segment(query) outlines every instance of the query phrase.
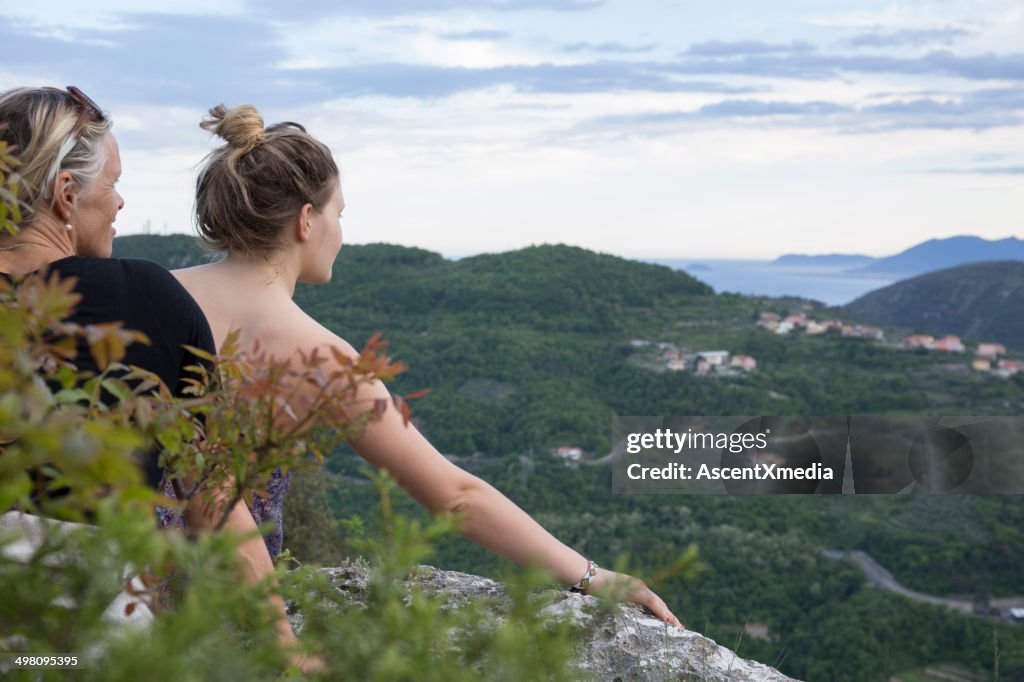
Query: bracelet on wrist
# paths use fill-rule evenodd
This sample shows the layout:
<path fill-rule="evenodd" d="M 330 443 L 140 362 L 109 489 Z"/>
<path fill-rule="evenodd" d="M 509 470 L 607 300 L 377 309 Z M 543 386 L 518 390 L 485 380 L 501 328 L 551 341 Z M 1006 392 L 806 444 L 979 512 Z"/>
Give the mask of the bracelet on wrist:
<path fill-rule="evenodd" d="M 584 593 L 598 573 L 598 565 L 592 560 L 588 560 L 588 568 L 584 575 L 574 585 L 570 587 L 570 591 L 576 593 Z"/>

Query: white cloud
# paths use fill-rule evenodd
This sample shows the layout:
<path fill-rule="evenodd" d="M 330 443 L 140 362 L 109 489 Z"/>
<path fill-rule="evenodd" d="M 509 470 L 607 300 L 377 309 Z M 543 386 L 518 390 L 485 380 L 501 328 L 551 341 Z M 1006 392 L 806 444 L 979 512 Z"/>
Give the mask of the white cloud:
<path fill-rule="evenodd" d="M 141 6 L 137 0 L 96 0 L 86 3 L 75 0 L 58 0 L 54 2 L 39 3 L 31 2 L 11 2 L 4 5 L 5 20 L 23 22 L 51 31 L 60 31 L 70 36 L 72 30 L 90 29 L 114 30 L 128 25 L 123 16 L 141 11 L 185 15 L 210 15 L 235 16 L 243 13 L 245 0 L 220 0 L 216 4 L 205 0 L 177 0 L 173 3 L 148 2 Z"/>

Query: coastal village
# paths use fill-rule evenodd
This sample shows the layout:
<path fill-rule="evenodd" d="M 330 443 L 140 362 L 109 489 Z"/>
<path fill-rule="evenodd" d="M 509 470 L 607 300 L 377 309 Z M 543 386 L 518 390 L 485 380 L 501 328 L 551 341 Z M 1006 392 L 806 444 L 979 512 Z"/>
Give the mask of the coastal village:
<path fill-rule="evenodd" d="M 968 369 L 1002 379 L 1009 378 L 1024 370 L 1024 360 L 1009 356 L 1004 344 L 993 342 L 981 342 L 969 347 L 959 336 L 948 334 L 939 337 L 923 334 L 913 334 L 897 340 L 887 340 L 885 331 L 879 327 L 847 323 L 837 319 L 817 320 L 803 313 L 784 315 L 769 311 L 758 313 L 757 326 L 769 332 L 780 335 L 805 334 L 810 336 L 831 334 L 846 338 L 856 338 L 898 349 L 942 352 L 971 358 L 969 362 L 961 361 L 946 364 L 946 368 L 952 370 Z M 711 349 L 692 352 L 673 343 L 651 341 L 644 339 L 632 339 L 629 344 L 638 351 L 644 350 L 651 361 L 650 367 L 658 371 L 688 372 L 698 376 L 737 376 L 757 370 L 758 360 L 750 355 L 736 354 L 724 349 Z"/>
<path fill-rule="evenodd" d="M 699 376 L 713 374 L 721 376 L 737 376 L 744 372 L 750 372 L 757 368 L 757 360 L 749 355 L 733 354 L 726 350 L 710 350 L 690 353 L 674 344 L 663 342 L 656 343 L 642 339 L 634 339 L 629 342 L 633 348 L 639 349 L 654 346 L 658 352 L 659 369 L 671 371 L 690 371 Z"/>
<path fill-rule="evenodd" d="M 900 349 L 918 349 L 967 355 L 970 349 L 958 336 L 949 334 L 937 338 L 931 335 L 913 334 L 896 341 L 887 342 L 884 331 L 878 327 L 847 324 L 833 319 L 818 321 L 803 314 L 792 314 L 784 317 L 774 312 L 764 311 L 759 313 L 757 325 L 769 331 L 782 335 L 801 331 L 808 335 L 817 335 L 832 332 L 844 337 L 866 339 Z M 1010 378 L 1022 370 L 1024 360 L 1007 357 L 1007 349 L 1002 343 L 980 342 L 973 349 L 973 359 L 968 364 L 954 363 L 956 367 L 968 366 L 974 371 L 987 373 L 1000 378 Z"/>
<path fill-rule="evenodd" d="M 938 367 L 951 371 L 971 372 L 1000 379 L 1008 379 L 1024 371 L 1024 359 L 1001 343 L 984 340 L 971 345 L 956 335 L 948 334 L 938 336 L 916 333 L 888 340 L 885 330 L 876 326 L 848 323 L 838 319 L 818 320 L 804 313 L 782 315 L 772 311 L 759 311 L 756 316 L 756 326 L 769 333 L 785 336 L 807 335 L 859 339 L 898 351 L 922 351 L 948 355 L 951 362 L 940 363 Z M 694 351 L 670 342 L 634 338 L 629 342 L 634 351 L 633 360 L 642 367 L 661 372 L 686 372 L 696 376 L 737 377 L 758 370 L 758 358 L 724 349 L 714 349 Z M 554 456 L 561 459 L 569 466 L 577 466 L 586 454 L 580 447 L 562 446 L 551 451 Z"/>

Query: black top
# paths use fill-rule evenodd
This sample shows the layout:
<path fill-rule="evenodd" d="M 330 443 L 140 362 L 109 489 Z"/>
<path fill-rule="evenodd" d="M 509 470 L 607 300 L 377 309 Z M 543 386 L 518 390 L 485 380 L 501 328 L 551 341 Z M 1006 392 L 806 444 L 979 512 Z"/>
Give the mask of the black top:
<path fill-rule="evenodd" d="M 126 329 L 141 331 L 150 339 L 150 344 L 133 343 L 128 346 L 122 363 L 141 367 L 158 375 L 174 395 L 181 396 L 187 384 L 182 380 L 190 375 L 183 368 L 201 361 L 182 347 L 188 345 L 213 353 L 215 348 L 211 331 L 204 315 L 195 300 L 167 270 L 152 262 L 138 259 L 92 258 L 72 256 L 51 263 L 45 271 L 46 276 L 55 271 L 61 278 L 76 277 L 75 290 L 82 298 L 67 321 L 84 325 L 121 321 Z M 157 464 L 159 452 L 154 446 L 140 460 L 147 483 L 155 488 L 163 474 Z M 84 339 L 80 339 L 75 364 L 81 370 L 95 373 L 99 371 Z"/>

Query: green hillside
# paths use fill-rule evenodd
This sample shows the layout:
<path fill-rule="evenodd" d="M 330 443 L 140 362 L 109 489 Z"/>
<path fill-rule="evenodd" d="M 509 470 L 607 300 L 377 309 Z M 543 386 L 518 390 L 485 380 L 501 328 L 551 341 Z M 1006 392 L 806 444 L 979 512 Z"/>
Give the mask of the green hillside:
<path fill-rule="evenodd" d="M 607 451 L 613 414 L 688 415 L 713 414 L 1020 414 L 1024 406 L 1024 375 L 1005 381 L 952 370 L 945 355 L 904 351 L 859 339 L 770 333 L 754 324 L 759 311 L 802 312 L 822 318 L 836 314 L 807 301 L 716 294 L 684 273 L 565 246 L 542 246 L 451 261 L 429 251 L 380 244 L 343 247 L 329 285 L 299 287 L 296 300 L 311 314 L 357 347 L 375 331 L 383 331 L 393 354 L 410 366 L 394 390 L 432 389 L 412 406 L 417 423 L 437 447 L 505 492 L 563 540 L 606 562 L 628 555 L 632 570 L 650 575 L 695 542 L 709 570 L 694 583 L 669 580 L 658 589 L 689 626 L 800 679 L 879 680 L 906 668 L 952 660 L 992 675 L 994 634 L 999 637 L 1000 670 L 1024 673 L 1024 629 L 960 615 L 892 596 L 865 583 L 859 569 L 821 556 L 822 549 L 863 549 L 912 589 L 937 594 L 1024 594 L 1024 536 L 1021 498 L 942 496 L 869 496 L 757 497 L 612 495 L 608 466 L 566 467 L 548 453 L 557 445 L 577 445 L 595 456 Z M 322 478 L 334 518 L 357 516 L 372 524 L 376 505 L 372 489 L 359 479 L 360 460 L 351 453 L 336 452 L 328 465 L 337 476 Z M 667 371 L 655 362 L 658 342 L 693 351 L 722 349 L 757 357 L 757 371 L 724 377 Z M 115 253 L 166 262 L 165 251 L 181 261 L 200 258 L 183 237 L 133 237 L 115 241 Z M 457 538 L 442 545 L 432 562 L 448 568 L 498 576 L 502 561 Z M 316 497 L 299 482 L 290 502 L 289 520 L 318 516 L 303 506 Z M 740 638 L 745 622 L 766 624 L 771 639 Z M 301 546 L 305 521 L 290 525 L 288 545 Z M 325 547 L 307 547 L 300 559 L 332 556 Z M 406 496 L 395 504 L 413 515 L 421 512 Z"/>
<path fill-rule="evenodd" d="M 204 251 L 193 237 L 181 234 L 170 235 L 131 235 L 116 237 L 113 242 L 113 256 L 120 258 L 135 258 L 154 261 L 169 269 L 181 268 L 206 262 L 211 256 Z"/>
<path fill-rule="evenodd" d="M 941 270 L 898 282 L 887 287 L 868 293 L 844 307 L 849 313 L 872 323 L 910 328 L 918 331 L 942 334 L 949 333 L 977 341 L 999 342 L 1018 350 L 1024 350 L 1024 261 L 987 261 Z"/>
<path fill-rule="evenodd" d="M 395 387 L 402 392 L 429 387 L 433 393 L 416 404 L 420 424 L 442 451 L 464 455 L 479 451 L 500 456 L 573 444 L 595 453 L 607 448 L 612 414 L 951 414 L 1018 414 L 1022 408 L 1021 375 L 1008 382 L 950 370 L 947 356 L 906 352 L 857 339 L 797 334 L 778 336 L 755 326 L 758 311 L 801 312 L 822 317 L 835 314 L 806 301 L 717 294 L 685 273 L 562 245 L 546 245 L 452 261 L 423 249 L 379 244 L 343 247 L 328 285 L 297 287 L 296 299 L 310 314 L 357 347 L 379 330 L 391 341 L 391 352 L 411 367 Z M 668 372 L 657 362 L 657 343 L 671 344 L 687 352 L 720 349 L 757 358 L 757 371 L 729 377 L 699 377 L 690 372 Z M 115 255 L 149 258 L 170 267 L 200 262 L 206 258 L 190 238 L 180 235 L 116 238 Z M 649 342 L 649 348 L 638 349 L 631 341 Z"/>

